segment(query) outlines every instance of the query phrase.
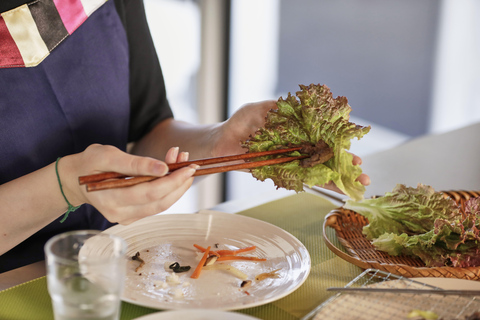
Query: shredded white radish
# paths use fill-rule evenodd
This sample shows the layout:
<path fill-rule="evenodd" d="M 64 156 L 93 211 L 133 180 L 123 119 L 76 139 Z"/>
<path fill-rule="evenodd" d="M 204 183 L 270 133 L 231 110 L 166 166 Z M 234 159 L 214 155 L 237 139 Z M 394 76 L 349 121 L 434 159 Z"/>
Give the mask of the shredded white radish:
<path fill-rule="evenodd" d="M 205 266 L 201 269 L 204 270 L 224 270 L 229 272 L 236 277 L 242 280 L 246 280 L 248 277 L 247 275 L 238 269 L 230 265 L 217 263 L 216 264 Z"/>

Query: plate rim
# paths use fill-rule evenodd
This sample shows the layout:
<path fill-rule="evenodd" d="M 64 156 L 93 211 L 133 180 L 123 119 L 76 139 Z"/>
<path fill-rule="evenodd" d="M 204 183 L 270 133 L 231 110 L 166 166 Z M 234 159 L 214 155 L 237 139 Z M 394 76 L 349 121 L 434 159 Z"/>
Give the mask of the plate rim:
<path fill-rule="evenodd" d="M 177 310 L 172 310 L 158 311 L 132 319 L 135 320 L 156 320 L 159 315 L 161 316 L 165 314 L 170 315 L 170 314 L 175 315 L 186 315 L 182 313 L 187 313 L 187 315 L 191 313 L 197 313 L 199 312 L 204 313 L 208 313 L 205 315 L 210 316 L 214 313 L 221 315 L 225 315 L 231 316 L 229 315 L 235 314 L 236 315 L 234 320 L 260 320 L 260 319 L 249 315 L 238 313 L 234 313 L 227 311 L 212 309 L 181 309 Z"/>

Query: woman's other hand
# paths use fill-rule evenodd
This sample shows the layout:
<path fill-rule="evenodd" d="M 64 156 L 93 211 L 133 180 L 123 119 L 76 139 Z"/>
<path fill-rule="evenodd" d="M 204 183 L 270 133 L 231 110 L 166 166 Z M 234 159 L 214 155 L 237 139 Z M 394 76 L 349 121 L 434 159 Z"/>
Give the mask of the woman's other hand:
<path fill-rule="evenodd" d="M 356 179 L 356 180 L 360 182 L 362 185 L 366 186 L 370 185 L 370 178 L 367 174 L 363 173 Z M 320 187 L 337 192 L 343 194 L 343 192 L 332 182 L 330 182 Z M 361 165 L 362 163 L 362 159 L 356 155 L 353 154 L 353 158 L 352 163 L 355 165 Z"/>
<path fill-rule="evenodd" d="M 217 146 L 214 152 L 215 156 L 243 153 L 247 152 L 247 149 L 241 147 L 240 141 L 245 141 L 250 135 L 254 135 L 257 130 L 265 124 L 265 118 L 269 110 L 277 108 L 276 101 L 271 100 L 269 101 L 265 101 L 247 104 L 243 106 L 230 118 L 219 127 L 217 132 L 219 136 Z M 370 184 L 370 177 L 366 174 L 362 173 L 357 179 L 362 185 L 367 186 Z M 340 189 L 332 183 L 328 183 L 320 187 L 337 192 L 342 193 Z M 361 165 L 362 161 L 360 157 L 353 155 L 353 159 L 352 161 L 354 165 Z"/>

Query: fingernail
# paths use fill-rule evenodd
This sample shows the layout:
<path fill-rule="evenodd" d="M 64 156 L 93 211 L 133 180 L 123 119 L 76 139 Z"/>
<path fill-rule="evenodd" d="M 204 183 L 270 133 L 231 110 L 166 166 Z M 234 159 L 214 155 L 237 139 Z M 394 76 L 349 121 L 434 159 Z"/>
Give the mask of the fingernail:
<path fill-rule="evenodd" d="M 153 173 L 156 175 L 161 175 L 161 176 L 165 175 L 168 171 L 168 167 L 164 162 L 158 161 L 154 164 L 153 169 Z"/>
<path fill-rule="evenodd" d="M 199 167 L 199 165 L 194 164 L 190 164 L 192 165 L 189 165 L 185 171 L 184 175 L 186 176 L 184 177 L 191 177 L 196 171 Z"/>
<path fill-rule="evenodd" d="M 189 157 L 189 152 L 182 152 L 180 155 L 180 161 L 188 161 Z"/>
<path fill-rule="evenodd" d="M 173 149 L 173 158 L 177 159 L 176 158 L 178 157 L 179 151 L 179 147 L 175 147 L 171 148 Z"/>

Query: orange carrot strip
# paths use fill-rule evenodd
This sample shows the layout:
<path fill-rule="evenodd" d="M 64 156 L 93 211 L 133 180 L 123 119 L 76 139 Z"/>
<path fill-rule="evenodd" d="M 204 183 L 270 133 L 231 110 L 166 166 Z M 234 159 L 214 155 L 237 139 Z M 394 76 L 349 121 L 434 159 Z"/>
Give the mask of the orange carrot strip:
<path fill-rule="evenodd" d="M 236 250 L 234 250 L 238 253 L 236 254 L 244 252 L 252 251 L 256 249 L 256 246 L 252 246 L 248 247 L 242 248 Z"/>
<path fill-rule="evenodd" d="M 218 256 L 230 256 L 245 252 L 252 251 L 256 249 L 256 246 L 249 246 L 251 247 L 247 247 L 234 250 L 222 250 L 210 251 L 211 254 L 214 254 Z M 201 252 L 205 252 L 206 249 L 200 246 L 201 245 L 194 244 L 194 247 L 201 251 Z"/>
<path fill-rule="evenodd" d="M 221 250 L 215 251 L 222 256 L 225 256 L 236 255 L 240 253 L 256 250 L 256 246 L 249 246 L 251 247 L 247 247 L 234 250 Z"/>
<path fill-rule="evenodd" d="M 193 273 L 192 272 L 191 278 L 196 279 L 200 276 L 201 271 L 209 255 L 209 252 L 211 248 L 210 245 L 206 250 L 203 256 L 197 266 Z"/>
<path fill-rule="evenodd" d="M 235 251 L 233 250 L 216 250 L 218 251 L 214 251 L 220 256 L 231 256 L 236 255 Z"/>
<path fill-rule="evenodd" d="M 222 256 L 217 259 L 217 261 L 237 260 L 242 260 L 259 261 L 265 261 L 268 259 L 255 257 L 247 256 L 239 256 L 235 255 L 233 256 Z"/>
<path fill-rule="evenodd" d="M 206 250 L 207 249 L 200 246 L 201 245 L 194 244 L 193 246 L 202 252 L 205 252 Z"/>
<path fill-rule="evenodd" d="M 210 251 L 210 255 L 216 255 L 214 256 L 220 257 L 221 256 L 218 252 L 214 251 Z"/>
<path fill-rule="evenodd" d="M 205 252 L 206 250 L 206 249 L 198 245 L 194 244 L 194 247 L 201 251 L 201 252 Z M 214 255 L 218 257 L 220 257 L 220 254 L 219 254 L 215 251 L 210 250 L 210 255 Z"/>

